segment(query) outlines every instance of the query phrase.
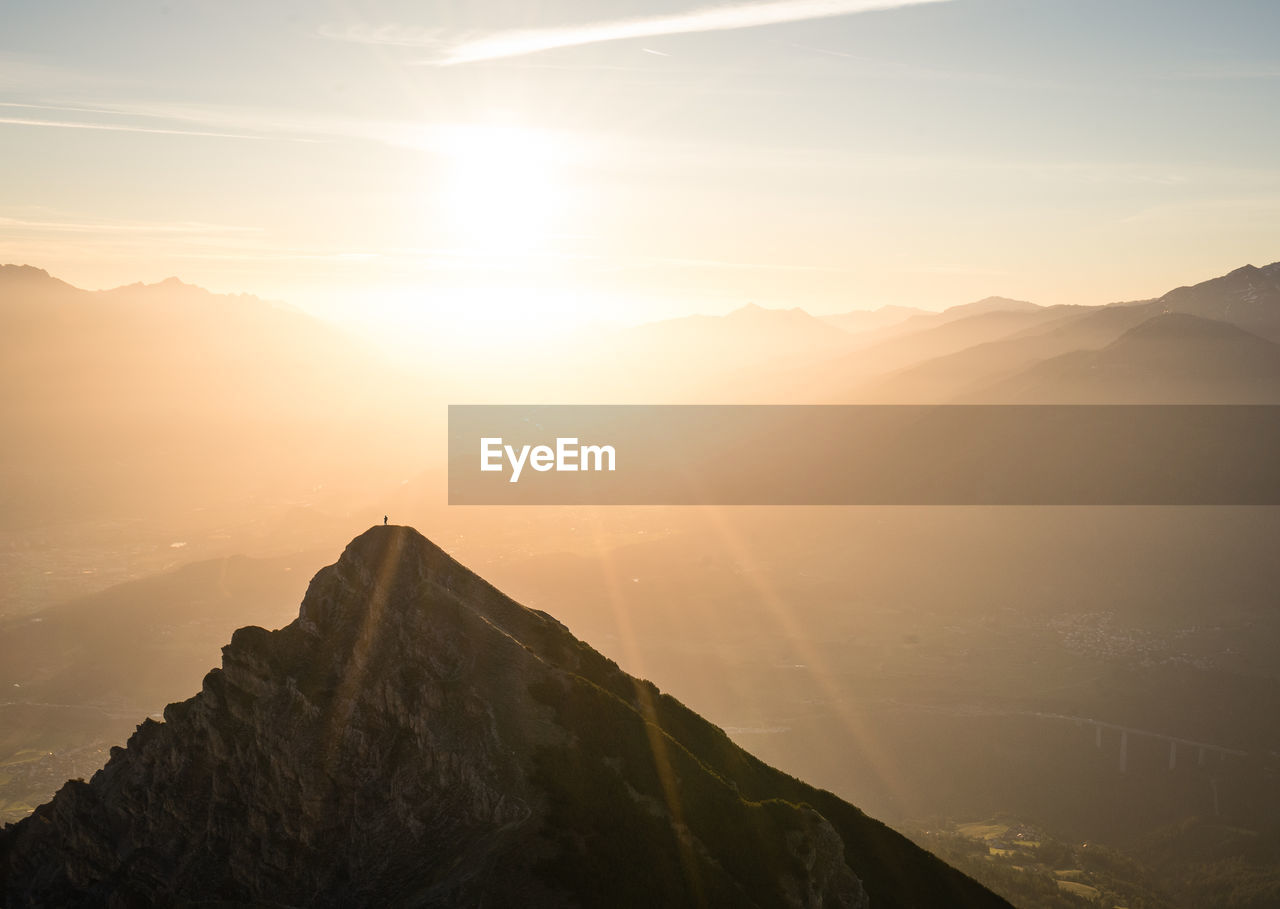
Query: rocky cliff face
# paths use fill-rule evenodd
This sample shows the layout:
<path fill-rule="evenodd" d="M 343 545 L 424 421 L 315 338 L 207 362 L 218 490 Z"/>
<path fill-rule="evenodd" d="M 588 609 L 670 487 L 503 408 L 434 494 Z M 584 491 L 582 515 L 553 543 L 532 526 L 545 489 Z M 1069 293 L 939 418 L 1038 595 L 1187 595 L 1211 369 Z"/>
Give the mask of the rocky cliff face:
<path fill-rule="evenodd" d="M 286 906 L 1000 906 L 1002 901 L 852 807 L 765 766 L 732 744 L 722 732 L 649 684 L 628 676 L 546 614 L 522 608 L 461 566 L 410 527 L 376 527 L 354 540 L 339 560 L 314 577 L 295 622 L 278 631 L 240 628 L 195 698 L 166 708 L 164 724 L 147 720 L 90 782 L 72 781 L 30 817 L 0 832 L 0 891 L 6 907 L 232 904 Z"/>

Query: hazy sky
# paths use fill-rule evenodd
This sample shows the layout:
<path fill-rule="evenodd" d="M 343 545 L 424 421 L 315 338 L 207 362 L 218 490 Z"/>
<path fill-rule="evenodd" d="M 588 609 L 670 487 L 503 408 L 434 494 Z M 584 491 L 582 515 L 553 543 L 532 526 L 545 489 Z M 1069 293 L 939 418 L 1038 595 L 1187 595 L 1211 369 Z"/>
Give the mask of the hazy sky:
<path fill-rule="evenodd" d="M 721 312 L 749 301 L 828 312 L 895 302 L 937 308 L 995 293 L 1047 303 L 1143 298 L 1250 263 L 1280 260 L 1280 3 L 1176 0 L 782 0 L 704 5 L 693 0 L 481 2 L 36 2 L 6 2 L 0 40 L 0 260 L 35 264 L 84 287 L 176 276 L 215 289 L 282 298 L 327 314 L 384 322 L 477 319 L 497 312 L 507 328 L 547 316 L 631 321 L 691 311 Z"/>

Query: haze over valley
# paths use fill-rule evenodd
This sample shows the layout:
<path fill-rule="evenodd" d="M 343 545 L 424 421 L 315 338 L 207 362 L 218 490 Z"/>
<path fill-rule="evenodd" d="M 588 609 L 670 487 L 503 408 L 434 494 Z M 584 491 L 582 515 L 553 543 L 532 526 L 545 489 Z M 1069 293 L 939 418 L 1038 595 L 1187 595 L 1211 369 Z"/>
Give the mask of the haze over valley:
<path fill-rule="evenodd" d="M 1097 840 L 1139 857 L 1146 870 L 1089 878 L 1117 897 L 1152 886 L 1183 842 L 1144 846 L 1187 819 L 1269 835 L 1276 808 L 1278 619 L 1272 507 L 464 508 L 445 506 L 440 440 L 446 400 L 487 400 L 483 375 L 431 376 L 386 364 L 376 350 L 298 311 L 249 297 L 222 298 L 177 281 L 97 293 L 77 290 L 33 267 L 0 269 L 9 364 L 57 363 L 58 383 L 41 383 L 14 365 L 6 419 L 26 442 L 9 450 L 4 615 L 5 811 L 12 821 L 52 794 L 66 776 L 89 775 L 142 718 L 193 692 L 235 627 L 287 624 L 313 573 L 350 534 L 385 512 L 425 533 L 521 603 L 550 612 L 629 671 L 673 692 L 758 756 L 910 831 L 993 817 L 1015 818 L 1067 843 Z M 1250 266 L 1136 303 L 1054 309 L 997 297 L 932 313 L 899 313 L 854 332 L 802 311 L 747 307 L 727 315 L 653 323 L 609 335 L 611 358 L 585 347 L 592 383 L 558 350 L 553 363 L 527 352 L 530 399 L 688 401 L 803 399 L 801 380 L 828 402 L 1276 402 L 1280 265 Z M 1157 887 L 1154 905 L 1178 905 L 1176 893 Z M 50 431 L 51 414 L 83 413 Z M 252 326 L 253 348 L 235 343 Z"/>

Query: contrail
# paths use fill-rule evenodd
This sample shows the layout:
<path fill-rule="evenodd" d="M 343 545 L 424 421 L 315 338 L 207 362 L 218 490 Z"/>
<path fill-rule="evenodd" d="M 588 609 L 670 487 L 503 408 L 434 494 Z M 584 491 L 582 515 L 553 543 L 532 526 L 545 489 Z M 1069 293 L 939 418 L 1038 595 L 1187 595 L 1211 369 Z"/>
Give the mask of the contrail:
<path fill-rule="evenodd" d="M 450 49 L 438 63 L 448 65 L 512 57 L 558 48 L 626 39 L 690 33 L 732 30 L 839 16 L 947 0 L 775 0 L 771 2 L 709 7 L 667 16 L 631 19 L 554 28 L 507 31 L 465 42 Z"/>
<path fill-rule="evenodd" d="M 627 39 L 731 30 L 826 18 L 948 0 L 773 0 L 768 2 L 713 6 L 665 16 L 638 18 L 556 27 L 501 31 L 451 44 L 434 30 L 406 34 L 397 29 L 349 31 L 340 36 L 325 29 L 322 34 L 369 43 L 429 46 L 445 45 L 442 57 L 428 62 L 444 66 L 520 56 L 553 49 Z"/>

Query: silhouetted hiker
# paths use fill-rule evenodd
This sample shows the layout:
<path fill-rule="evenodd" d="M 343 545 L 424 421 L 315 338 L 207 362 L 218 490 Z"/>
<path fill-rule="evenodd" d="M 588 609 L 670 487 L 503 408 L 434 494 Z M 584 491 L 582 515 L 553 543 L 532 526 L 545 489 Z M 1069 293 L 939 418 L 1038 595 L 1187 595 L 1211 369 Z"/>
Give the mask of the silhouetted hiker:
<path fill-rule="evenodd" d="M 384 514 L 384 526 L 386 526 L 388 522 L 388 516 Z"/>

